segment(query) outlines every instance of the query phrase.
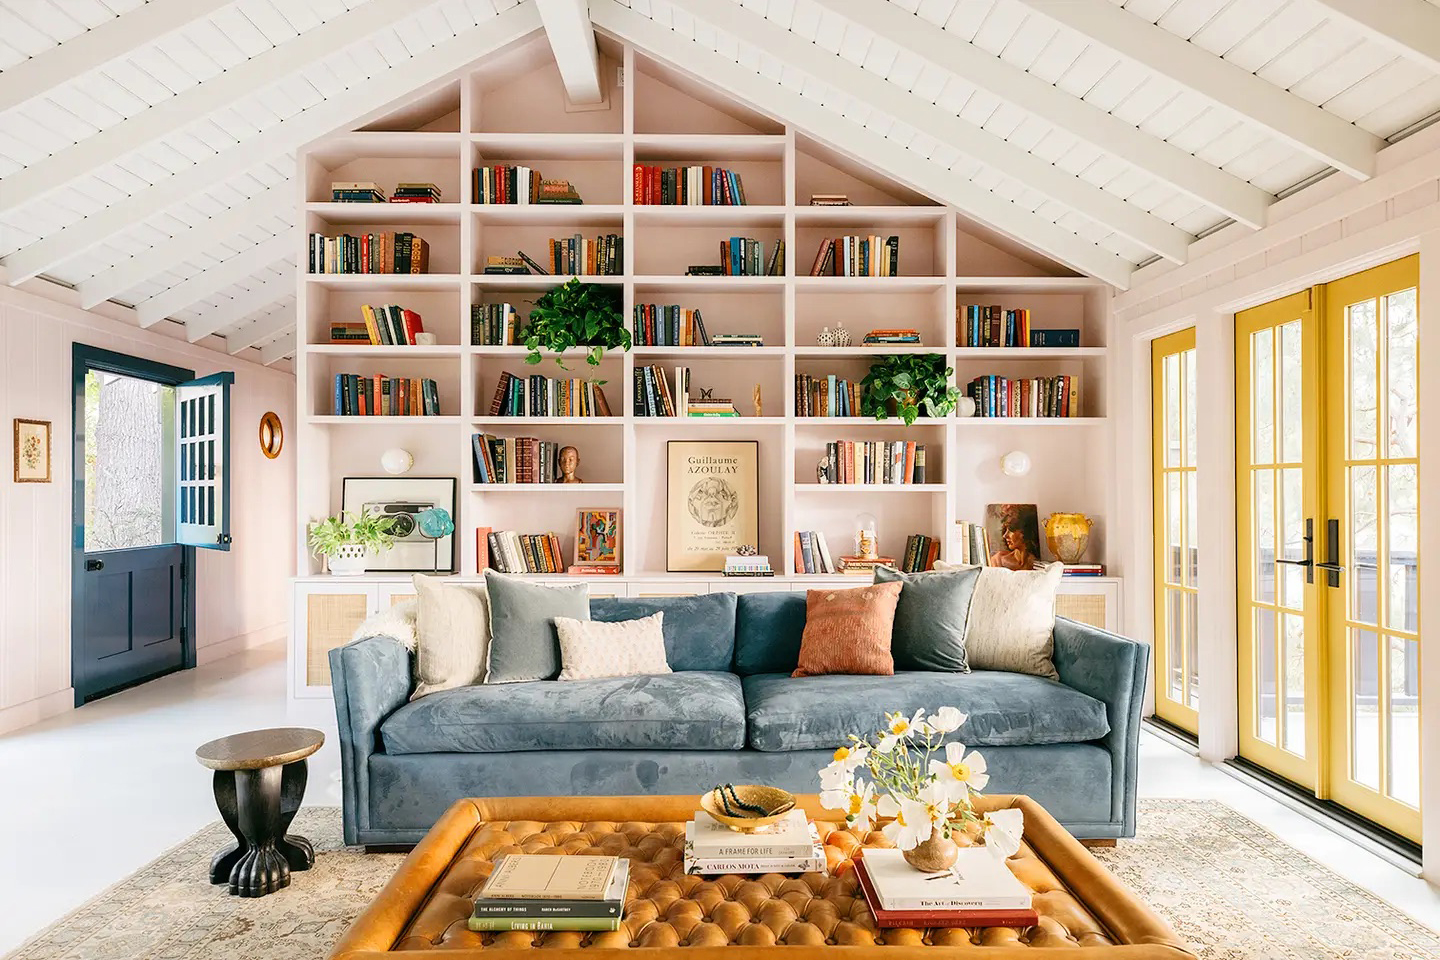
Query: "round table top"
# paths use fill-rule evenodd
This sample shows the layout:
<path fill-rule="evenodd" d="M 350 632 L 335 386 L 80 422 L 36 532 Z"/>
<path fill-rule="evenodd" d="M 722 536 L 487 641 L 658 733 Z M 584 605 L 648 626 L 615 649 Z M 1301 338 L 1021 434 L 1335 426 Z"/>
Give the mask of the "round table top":
<path fill-rule="evenodd" d="M 315 752 L 323 745 L 325 738 L 321 731 L 305 728 L 271 728 L 240 733 L 213 740 L 196 749 L 196 759 L 210 769 L 228 771 L 258 769 L 286 764 L 304 759 Z"/>

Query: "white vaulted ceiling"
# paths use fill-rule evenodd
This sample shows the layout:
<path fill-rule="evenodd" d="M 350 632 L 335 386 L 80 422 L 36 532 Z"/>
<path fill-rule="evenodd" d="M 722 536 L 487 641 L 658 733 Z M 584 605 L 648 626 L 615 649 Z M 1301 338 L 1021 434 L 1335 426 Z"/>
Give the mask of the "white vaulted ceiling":
<path fill-rule="evenodd" d="M 1263 227 L 1271 201 L 1330 172 L 1361 180 L 1373 174 L 1377 152 L 1440 113 L 1440 0 L 681 0 L 590 0 L 594 26 L 728 89 L 767 92 L 798 107 L 815 138 L 903 151 L 957 207 L 1074 268 L 1124 286 L 1131 268 L 1154 259 L 1185 260 L 1190 241 L 1231 220 Z M 220 333 L 232 354 L 256 350 L 269 362 L 293 352 L 295 150 L 464 65 L 465 55 L 542 26 L 533 0 L 0 0 L 0 258 L 12 284 L 40 274 L 75 287 L 84 306 L 110 298 L 135 307 L 140 323 L 179 321 L 193 340 Z"/>

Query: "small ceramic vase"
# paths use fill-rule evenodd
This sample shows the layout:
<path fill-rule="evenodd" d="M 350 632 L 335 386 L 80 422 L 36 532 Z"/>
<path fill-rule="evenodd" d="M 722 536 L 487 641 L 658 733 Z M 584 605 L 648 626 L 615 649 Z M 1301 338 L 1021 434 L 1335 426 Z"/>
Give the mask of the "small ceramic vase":
<path fill-rule="evenodd" d="M 957 401 L 955 413 L 959 417 L 973 417 L 976 412 L 976 403 L 973 397 L 961 396 Z"/>
<path fill-rule="evenodd" d="M 818 335 L 816 341 L 818 346 L 828 347 L 836 345 L 836 338 L 830 327 L 827 326 L 822 328 Z"/>
<path fill-rule="evenodd" d="M 844 326 L 843 322 L 837 322 L 836 329 L 834 332 L 834 345 L 838 347 L 848 347 L 852 345 L 852 340 L 850 332 Z"/>
<path fill-rule="evenodd" d="M 904 858 L 909 865 L 922 872 L 934 873 L 946 870 L 953 866 L 958 858 L 958 846 L 953 840 L 935 834 L 912 849 L 903 851 Z"/>
<path fill-rule="evenodd" d="M 332 576 L 360 576 L 366 572 L 367 548 L 360 544 L 342 544 L 335 553 L 327 557 L 327 565 Z"/>

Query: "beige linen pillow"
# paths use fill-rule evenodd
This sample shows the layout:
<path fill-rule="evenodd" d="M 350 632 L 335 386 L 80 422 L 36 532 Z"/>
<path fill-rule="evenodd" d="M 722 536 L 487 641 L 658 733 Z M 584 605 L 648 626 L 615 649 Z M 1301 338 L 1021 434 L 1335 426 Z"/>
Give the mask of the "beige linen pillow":
<path fill-rule="evenodd" d="M 562 669 L 557 679 L 562 681 L 673 673 L 667 662 L 664 643 L 662 611 L 643 618 L 615 622 L 585 621 L 556 616 L 553 620 L 559 641 Z"/>
<path fill-rule="evenodd" d="M 484 673 L 490 641 L 489 608 L 485 583 L 466 584 L 416 574 L 413 579 L 417 595 L 415 662 L 416 689 L 411 696 L 412 701 L 435 692 L 479 683 Z"/>
<path fill-rule="evenodd" d="M 1052 660 L 1055 600 L 1063 573 L 1063 564 L 1053 563 L 1040 570 L 1014 571 L 992 566 L 982 567 L 974 589 L 966 627 L 964 644 L 969 668 L 1008 671 L 1059 679 Z M 936 561 L 935 570 L 965 570 L 965 565 Z"/>

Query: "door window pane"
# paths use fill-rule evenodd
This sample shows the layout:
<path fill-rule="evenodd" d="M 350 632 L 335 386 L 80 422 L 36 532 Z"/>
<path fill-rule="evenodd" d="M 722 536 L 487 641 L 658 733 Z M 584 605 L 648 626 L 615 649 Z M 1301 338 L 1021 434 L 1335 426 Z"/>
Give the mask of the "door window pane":
<path fill-rule="evenodd" d="M 1352 588 L 1350 619 L 1366 623 L 1378 623 L 1378 509 L 1376 493 L 1377 468 L 1373 466 L 1350 467 L 1350 565 L 1354 574 L 1351 578 Z"/>
<path fill-rule="evenodd" d="M 1196 546 L 1198 539 L 1198 487 L 1197 476 L 1194 471 L 1187 471 L 1181 475 L 1184 477 L 1185 503 L 1185 584 L 1192 587 L 1197 586 L 1198 560 Z"/>
<path fill-rule="evenodd" d="M 1167 602 L 1167 654 L 1169 698 L 1176 702 L 1184 702 L 1183 650 L 1184 606 L 1186 595 L 1179 590 L 1166 590 Z"/>
<path fill-rule="evenodd" d="M 1371 631 L 1352 629 L 1352 683 L 1351 698 L 1353 747 L 1351 761 L 1351 776 L 1356 782 L 1375 790 L 1379 790 L 1380 742 L 1378 697 L 1378 650 L 1376 634 Z"/>
<path fill-rule="evenodd" d="M 1196 366 L 1196 351 L 1188 350 L 1180 354 L 1181 369 L 1183 374 L 1185 454 L 1184 464 L 1193 468 L 1197 463 Z"/>
<path fill-rule="evenodd" d="M 1166 552 L 1169 559 L 1168 581 L 1179 585 L 1182 581 L 1183 548 L 1182 543 L 1181 474 L 1177 473 L 1166 474 L 1167 532 Z"/>
<path fill-rule="evenodd" d="M 1186 619 L 1186 661 L 1187 703 L 1193 709 L 1199 709 L 1198 635 L 1198 594 L 1187 593 L 1185 597 Z"/>
<path fill-rule="evenodd" d="M 1269 328 L 1252 333 L 1252 462 L 1257 465 L 1273 463 L 1274 384 L 1273 379 L 1273 331 Z"/>
<path fill-rule="evenodd" d="M 1301 321 L 1295 320 L 1278 327 L 1280 372 L 1279 397 L 1279 433 L 1280 447 L 1279 460 L 1296 464 L 1302 460 L 1303 436 L 1303 398 Z"/>
<path fill-rule="evenodd" d="M 1285 699 L 1284 744 L 1286 749 L 1300 756 L 1305 756 L 1305 650 L 1303 617 L 1295 614 L 1283 614 L 1284 632 L 1284 695 Z"/>
<path fill-rule="evenodd" d="M 1395 458 L 1410 458 L 1416 456 L 1418 404 L 1417 399 L 1417 335 L 1416 290 L 1412 288 L 1386 297 L 1387 333 L 1386 357 L 1387 365 L 1385 381 L 1387 411 L 1389 456 Z"/>
<path fill-rule="evenodd" d="M 1256 553 L 1256 599 L 1262 602 L 1273 603 L 1276 597 L 1275 572 L 1275 539 L 1276 533 L 1274 473 L 1268 469 L 1254 471 L 1255 511 L 1254 529 Z"/>
<path fill-rule="evenodd" d="M 1305 554 L 1305 524 L 1302 483 L 1302 469 L 1297 467 L 1281 469 L 1281 505 L 1283 528 L 1281 554 L 1288 559 L 1302 559 Z M 1280 604 L 1296 610 L 1302 609 L 1304 600 L 1305 568 L 1291 564 L 1277 567 L 1277 575 L 1281 577 L 1282 588 L 1280 596 Z"/>
<path fill-rule="evenodd" d="M 1390 709 L 1389 722 L 1388 795 L 1417 809 L 1419 804 L 1419 706 L 1418 643 L 1391 636 L 1388 640 L 1388 662 Z"/>
<path fill-rule="evenodd" d="M 1171 468 L 1181 466 L 1180 430 L 1181 418 L 1180 400 L 1181 388 L 1179 356 L 1173 354 L 1164 358 L 1164 394 L 1165 428 L 1164 446 L 1165 466 Z"/>
<path fill-rule="evenodd" d="M 173 410 L 174 387 L 140 379 L 93 370 L 86 374 L 84 408 L 85 470 L 84 547 L 87 552 L 142 547 L 173 542 L 173 525 L 166 516 L 168 496 L 165 467 L 167 439 L 164 423 Z"/>
<path fill-rule="evenodd" d="M 1387 493 L 1388 533 L 1387 548 L 1389 591 L 1386 621 L 1390 628 L 1414 632 L 1418 631 L 1418 494 L 1417 467 L 1412 465 L 1398 465 L 1386 468 L 1389 480 Z"/>
<path fill-rule="evenodd" d="M 1351 459 L 1373 459 L 1376 454 L 1376 429 L 1378 398 L 1377 383 L 1377 338 L 1375 301 L 1364 301 L 1349 306 L 1346 310 L 1350 372 L 1349 397 L 1349 430 Z"/>
<path fill-rule="evenodd" d="M 1268 609 L 1257 609 L 1253 612 L 1257 620 L 1255 633 L 1258 665 L 1256 688 L 1254 692 L 1257 701 L 1255 714 L 1258 721 L 1258 728 L 1255 733 L 1258 738 L 1273 745 L 1277 743 L 1276 697 L 1277 679 L 1275 648 L 1275 613 Z"/>

